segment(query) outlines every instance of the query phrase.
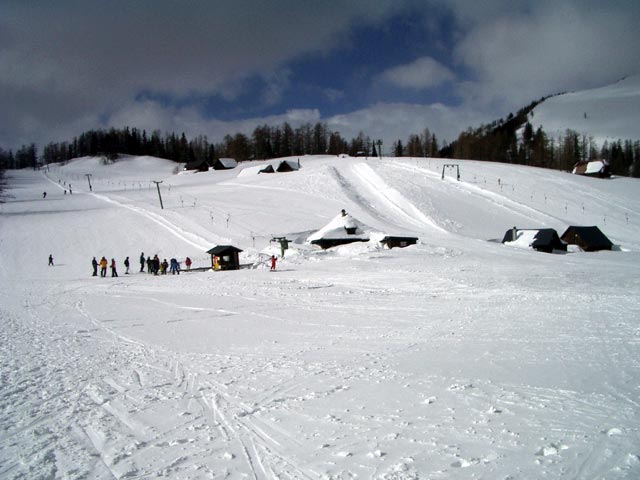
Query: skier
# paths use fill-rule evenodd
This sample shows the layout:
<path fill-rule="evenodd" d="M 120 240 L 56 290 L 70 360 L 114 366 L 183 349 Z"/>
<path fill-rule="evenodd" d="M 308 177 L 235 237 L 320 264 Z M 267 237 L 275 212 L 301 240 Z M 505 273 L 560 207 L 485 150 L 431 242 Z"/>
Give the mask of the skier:
<path fill-rule="evenodd" d="M 140 273 L 143 273 L 146 261 L 145 259 L 144 252 L 141 252 L 139 260 L 140 264 Z"/>
<path fill-rule="evenodd" d="M 98 263 L 95 257 L 94 255 L 91 264 L 92 262 L 93 272 L 92 276 L 97 276 L 97 271 Z"/>
<path fill-rule="evenodd" d="M 156 253 L 152 261 L 152 270 L 154 275 L 158 275 L 160 268 L 160 263 L 161 263 Z"/>
<path fill-rule="evenodd" d="M 161 274 L 166 276 L 169 265 L 166 259 L 166 258 L 162 260 L 161 267 Z"/>
<path fill-rule="evenodd" d="M 187 266 L 187 271 L 189 271 L 192 263 L 191 259 L 188 257 L 186 257 L 185 262 L 186 268 Z"/>
<path fill-rule="evenodd" d="M 284 237 L 280 239 L 281 254 L 281 258 L 284 258 L 285 254 L 285 252 L 288 248 L 288 239 Z"/>
<path fill-rule="evenodd" d="M 128 255 L 125 259 L 124 264 L 126 268 L 125 274 L 129 274 L 129 269 L 130 265 L 129 258 Z"/>
<path fill-rule="evenodd" d="M 276 269 L 276 263 L 277 259 L 275 255 L 272 255 L 271 258 L 271 266 L 270 271 L 275 271 Z"/>
<path fill-rule="evenodd" d="M 153 273 L 153 262 L 150 256 L 148 256 L 146 260 L 147 269 L 147 273 Z"/>
<path fill-rule="evenodd" d="M 112 272 L 111 276 L 114 277 L 118 277 L 117 271 L 116 268 L 116 264 L 115 259 L 112 258 L 111 263 L 111 272 Z"/>
<path fill-rule="evenodd" d="M 50 254 L 48 260 L 48 265 L 50 266 L 54 266 L 54 260 L 52 254 Z"/>
<path fill-rule="evenodd" d="M 171 274 L 175 275 L 176 273 L 179 274 L 179 264 L 175 258 L 171 258 L 170 263 L 170 270 Z"/>
<path fill-rule="evenodd" d="M 47 194 L 46 192 L 47 191 L 43 192 L 43 199 L 45 199 Z"/>
<path fill-rule="evenodd" d="M 101 268 L 100 276 L 102 277 L 106 277 L 108 263 L 105 257 L 103 256 L 100 261 L 99 263 Z"/>

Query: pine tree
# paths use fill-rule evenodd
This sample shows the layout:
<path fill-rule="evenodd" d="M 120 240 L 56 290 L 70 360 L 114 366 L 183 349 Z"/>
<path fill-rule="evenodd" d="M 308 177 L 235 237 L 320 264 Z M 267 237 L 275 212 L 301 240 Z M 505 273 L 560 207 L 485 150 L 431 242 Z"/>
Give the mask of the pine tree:
<path fill-rule="evenodd" d="M 404 154 L 404 149 L 401 140 L 398 140 L 395 145 L 394 151 L 394 155 L 397 157 L 402 157 Z"/>

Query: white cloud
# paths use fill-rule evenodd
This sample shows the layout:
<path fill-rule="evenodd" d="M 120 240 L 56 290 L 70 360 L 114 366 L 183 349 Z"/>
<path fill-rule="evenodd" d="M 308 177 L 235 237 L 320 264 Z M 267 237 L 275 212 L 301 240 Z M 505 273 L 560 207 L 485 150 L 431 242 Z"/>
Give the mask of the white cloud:
<path fill-rule="evenodd" d="M 220 142 L 226 134 L 243 133 L 250 136 L 255 128 L 260 125 L 281 125 L 286 122 L 295 127 L 308 123 L 325 122 L 332 131 L 338 131 L 347 141 L 355 137 L 362 131 L 373 139 L 382 139 L 384 143 L 383 151 L 390 151 L 392 143 L 398 140 L 405 142 L 409 134 L 420 134 L 426 126 L 440 141 L 456 139 L 459 131 L 487 120 L 482 112 L 459 107 L 449 107 L 443 104 L 419 105 L 400 103 L 379 103 L 367 108 L 345 114 L 323 118 L 317 109 L 291 109 L 282 114 L 231 121 L 204 118 L 198 110 L 191 107 L 181 108 L 164 106 L 158 102 L 149 100 L 132 104 L 115 113 L 111 120 L 114 125 L 134 125 L 149 132 L 157 129 L 163 132 L 189 132 L 191 136 L 206 134 L 211 142 Z M 75 135 L 84 130 L 79 130 Z"/>
<path fill-rule="evenodd" d="M 457 138 L 460 131 L 486 121 L 485 113 L 462 107 L 450 107 L 439 103 L 428 105 L 421 105 L 401 103 L 379 103 L 370 107 L 346 114 L 333 116 L 325 119 L 330 129 L 338 131 L 348 140 L 355 137 L 361 131 L 373 139 L 382 139 L 384 143 L 383 150 L 389 152 L 393 143 L 398 140 L 405 142 L 409 134 L 419 134 L 426 128 L 436 135 L 440 144 L 445 140 L 449 142 Z"/>
<path fill-rule="evenodd" d="M 394 86 L 402 88 L 425 89 L 437 86 L 443 83 L 455 80 L 455 76 L 453 72 L 443 65 L 430 57 L 422 57 L 409 64 L 397 66 L 389 69 L 380 74 L 379 80 Z"/>
<path fill-rule="evenodd" d="M 144 102 L 136 102 L 113 114 L 111 124 L 123 126 L 128 125 L 149 131 L 158 130 L 162 132 L 188 132 L 190 136 L 207 135 L 211 142 L 220 142 L 226 134 L 242 133 L 250 135 L 257 126 L 266 124 L 271 125 L 279 125 L 287 122 L 295 127 L 307 123 L 314 123 L 320 121 L 320 112 L 316 109 L 292 109 L 278 115 L 250 118 L 232 121 L 225 121 L 205 118 L 196 108 L 190 107 L 179 108 L 171 106 L 167 107 L 156 101 L 149 100 Z"/>
<path fill-rule="evenodd" d="M 570 2 L 556 3 L 538 2 L 527 12 L 497 14 L 473 25 L 466 33 L 455 50 L 455 57 L 460 63 L 474 72 L 475 81 L 468 83 L 462 92 L 473 105 L 486 105 L 495 104 L 518 108 L 539 97 L 563 91 L 593 87 L 611 82 L 640 68 L 640 51 L 631 45 L 640 45 L 640 31 L 637 27 L 637 18 L 629 10 L 615 9 L 616 2 L 609 2 L 601 8 Z"/>

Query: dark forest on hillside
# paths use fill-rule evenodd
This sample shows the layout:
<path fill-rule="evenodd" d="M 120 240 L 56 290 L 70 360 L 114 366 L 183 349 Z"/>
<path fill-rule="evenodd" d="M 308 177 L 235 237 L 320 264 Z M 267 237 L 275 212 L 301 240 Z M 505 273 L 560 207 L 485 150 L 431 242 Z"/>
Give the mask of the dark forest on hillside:
<path fill-rule="evenodd" d="M 182 163 L 205 160 L 211 164 L 217 158 L 229 157 L 240 161 L 320 154 L 377 157 L 387 151 L 390 156 L 405 157 L 437 157 L 501 162 L 570 171 L 577 162 L 596 159 L 608 161 L 612 175 L 640 177 L 640 141 L 622 140 L 598 145 L 590 138 L 568 129 L 561 138 L 550 139 L 540 127 L 535 132 L 527 117 L 542 99 L 503 119 L 462 132 L 455 141 L 447 145 L 439 145 L 437 137 L 426 128 L 419 134 L 412 134 L 404 141 L 398 140 L 388 147 L 362 133 L 348 141 L 338 132 L 331 131 L 325 123 L 307 124 L 294 128 L 288 122 L 278 126 L 263 125 L 256 127 L 250 136 L 240 133 L 226 135 L 220 143 L 211 143 L 205 135 L 188 140 L 185 134 L 153 132 L 149 135 L 145 130 L 129 128 L 87 131 L 70 141 L 49 144 L 44 147 L 42 154 L 38 155 L 35 144 L 24 146 L 15 152 L 0 149 L 0 168 L 36 168 L 41 164 L 63 163 L 71 159 L 84 156 L 103 156 L 106 161 L 114 161 L 120 154 L 156 156 Z"/>

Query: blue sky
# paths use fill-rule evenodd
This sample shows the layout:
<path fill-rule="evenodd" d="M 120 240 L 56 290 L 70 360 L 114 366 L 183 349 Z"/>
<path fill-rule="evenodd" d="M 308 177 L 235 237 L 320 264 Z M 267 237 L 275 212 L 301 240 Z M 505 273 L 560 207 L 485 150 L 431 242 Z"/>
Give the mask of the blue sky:
<path fill-rule="evenodd" d="M 0 146 L 6 149 L 35 141 L 40 147 L 51 141 L 65 141 L 88 129 L 130 126 L 152 130 L 184 132 L 189 136 L 202 135 L 219 142 L 226 133 L 251 132 L 256 125 L 323 121 L 349 139 L 362 131 L 373 138 L 382 138 L 386 145 L 428 128 L 442 140 L 452 140 L 463 130 L 507 115 L 543 95 L 604 85 L 640 70 L 640 2 L 625 0 L 598 2 L 591 0 L 539 1 L 519 0 L 376 0 L 312 0 L 232 1 L 104 0 L 14 1 L 0 0 Z"/>

